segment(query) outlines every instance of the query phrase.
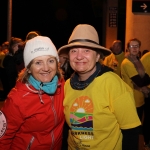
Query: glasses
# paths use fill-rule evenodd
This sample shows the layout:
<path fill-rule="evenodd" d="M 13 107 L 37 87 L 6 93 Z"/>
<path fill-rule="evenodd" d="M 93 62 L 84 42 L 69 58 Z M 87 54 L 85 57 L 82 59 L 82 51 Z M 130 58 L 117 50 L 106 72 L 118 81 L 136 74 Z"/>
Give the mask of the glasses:
<path fill-rule="evenodd" d="M 131 45 L 128 47 L 133 48 L 139 48 L 139 45 Z"/>

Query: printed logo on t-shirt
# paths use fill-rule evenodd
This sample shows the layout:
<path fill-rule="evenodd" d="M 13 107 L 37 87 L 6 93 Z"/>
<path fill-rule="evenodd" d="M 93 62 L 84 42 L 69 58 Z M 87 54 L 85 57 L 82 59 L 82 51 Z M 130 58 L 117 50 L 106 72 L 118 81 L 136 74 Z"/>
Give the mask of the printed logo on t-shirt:
<path fill-rule="evenodd" d="M 83 139 L 86 140 L 93 140 L 93 109 L 93 104 L 91 100 L 88 96 L 82 96 L 78 98 L 77 98 L 72 105 L 70 109 L 70 119 L 72 131 L 72 134 L 77 138 L 81 140 Z"/>
<path fill-rule="evenodd" d="M 4 135 L 7 127 L 7 124 L 5 114 L 4 116 L 3 112 L 0 111 L 0 138 Z"/>

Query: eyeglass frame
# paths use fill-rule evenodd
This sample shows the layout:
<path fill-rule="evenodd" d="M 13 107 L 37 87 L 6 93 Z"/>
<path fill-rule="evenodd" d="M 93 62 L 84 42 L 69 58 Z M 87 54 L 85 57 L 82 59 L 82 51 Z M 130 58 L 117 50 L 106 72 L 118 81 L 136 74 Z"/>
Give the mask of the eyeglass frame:
<path fill-rule="evenodd" d="M 131 45 L 128 47 L 133 48 L 139 48 L 140 47 L 139 43 L 138 45 Z"/>

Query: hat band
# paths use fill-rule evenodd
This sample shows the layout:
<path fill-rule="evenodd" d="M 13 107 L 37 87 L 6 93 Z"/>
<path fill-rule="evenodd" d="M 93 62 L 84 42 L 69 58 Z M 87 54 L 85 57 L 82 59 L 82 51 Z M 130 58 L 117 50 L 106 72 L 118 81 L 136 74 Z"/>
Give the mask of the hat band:
<path fill-rule="evenodd" d="M 97 42 L 87 39 L 76 39 L 71 41 L 68 43 L 68 44 L 76 42 L 88 42 L 93 43 L 99 45 Z"/>

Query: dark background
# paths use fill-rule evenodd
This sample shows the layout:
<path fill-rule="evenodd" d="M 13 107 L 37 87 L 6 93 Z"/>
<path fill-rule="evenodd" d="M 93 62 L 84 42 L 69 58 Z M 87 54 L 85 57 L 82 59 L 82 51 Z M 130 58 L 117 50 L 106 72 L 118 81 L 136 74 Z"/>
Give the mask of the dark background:
<path fill-rule="evenodd" d="M 68 39 L 72 31 L 76 25 L 84 23 L 93 25 L 96 29 L 99 35 L 101 45 L 103 29 L 102 24 L 103 17 L 105 17 L 105 14 L 103 14 L 103 2 L 106 0 L 12 0 L 12 37 L 21 37 L 24 41 L 28 32 L 34 30 L 39 31 L 42 35 L 50 37 L 53 42 L 56 46 L 58 48 L 63 45 L 67 44 Z M 125 36 L 125 14 L 126 0 L 118 0 L 118 38 L 122 41 L 124 46 Z M 7 0 L 0 0 L 0 19 L 1 17 L 0 26 L 0 44 L 7 40 Z"/>

